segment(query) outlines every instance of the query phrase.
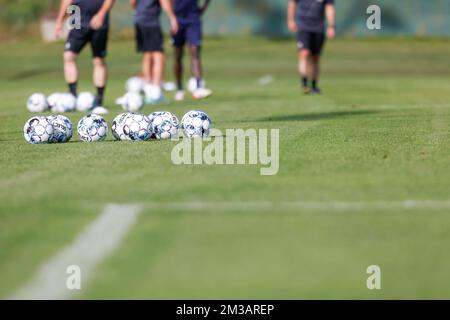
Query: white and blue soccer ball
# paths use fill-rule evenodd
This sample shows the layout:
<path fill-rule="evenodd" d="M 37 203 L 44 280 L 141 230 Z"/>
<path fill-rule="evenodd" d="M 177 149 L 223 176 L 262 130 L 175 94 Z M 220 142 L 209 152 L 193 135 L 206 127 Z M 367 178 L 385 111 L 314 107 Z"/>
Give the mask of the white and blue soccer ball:
<path fill-rule="evenodd" d="M 106 138 L 108 131 L 108 127 L 107 123 L 104 118 L 98 115 L 94 114 L 89 114 L 84 117 L 79 121 L 77 129 L 79 137 L 82 141 L 89 142 L 93 142 L 102 141 Z"/>
<path fill-rule="evenodd" d="M 71 121 L 66 117 L 62 115 L 52 115 L 47 117 L 53 128 L 53 136 L 50 142 L 53 143 L 63 143 L 68 142 L 72 138 L 73 134 L 73 125 Z"/>
<path fill-rule="evenodd" d="M 124 120 L 123 130 L 123 134 L 126 136 L 125 140 L 142 141 L 148 140 L 151 136 L 151 126 L 150 128 L 151 123 L 149 117 L 141 114 L 134 113 L 130 113 Z"/>
<path fill-rule="evenodd" d="M 178 88 L 174 82 L 168 81 L 170 82 L 164 82 L 162 86 L 164 91 L 169 91 L 167 92 L 174 91 Z"/>
<path fill-rule="evenodd" d="M 149 117 L 151 124 L 151 128 L 152 138 L 161 140 L 162 139 L 166 139 L 177 138 L 180 127 L 180 123 L 177 117 L 172 113 L 164 111 L 160 111 L 158 112 L 154 112 L 149 115 Z"/>
<path fill-rule="evenodd" d="M 39 144 L 50 143 L 53 138 L 54 129 L 52 125 L 49 120 L 45 117 L 36 116 L 29 119 L 26 123 L 24 127 L 24 136 L 26 141 L 31 144 Z"/>
<path fill-rule="evenodd" d="M 83 92 L 78 95 L 76 103 L 76 107 L 77 111 L 81 112 L 85 112 L 94 109 L 95 97 L 91 92 Z"/>
<path fill-rule="evenodd" d="M 142 109 L 144 105 L 144 100 L 141 94 L 140 93 L 132 92 L 127 92 L 123 97 L 121 101 L 122 102 L 122 106 L 125 111 L 132 112 L 136 112 Z"/>
<path fill-rule="evenodd" d="M 141 93 L 142 92 L 145 85 L 145 81 L 142 79 L 138 77 L 131 77 L 126 81 L 125 88 L 127 92 Z"/>
<path fill-rule="evenodd" d="M 123 129 L 125 124 L 126 119 L 132 114 L 130 113 L 123 113 L 114 118 L 114 119 L 112 123 L 112 133 L 115 139 L 118 140 L 132 140 L 124 133 Z"/>
<path fill-rule="evenodd" d="M 101 115 L 107 114 L 109 113 L 108 109 L 104 108 L 106 107 L 100 106 L 96 106 L 98 107 L 93 108 L 91 112 L 91 113 Z"/>
<path fill-rule="evenodd" d="M 196 110 L 192 110 L 187 113 L 183 116 L 182 121 L 181 120 L 183 130 L 186 137 L 191 138 L 200 138 L 209 136 L 210 130 L 212 126 L 212 122 L 209 116 L 205 112 Z"/>
<path fill-rule="evenodd" d="M 59 100 L 62 94 L 63 93 L 53 93 L 48 96 L 47 99 L 47 103 L 49 108 L 52 109 L 55 107 Z"/>
<path fill-rule="evenodd" d="M 55 105 L 51 107 L 51 111 L 55 113 L 60 113 L 71 112 L 75 110 L 76 108 L 77 102 L 77 98 L 73 95 L 70 93 L 62 93 L 58 98 Z"/>
<path fill-rule="evenodd" d="M 27 109 L 31 112 L 36 113 L 43 112 L 47 110 L 48 110 L 48 106 L 47 99 L 45 95 L 41 93 L 35 93 L 31 95 L 27 101 Z"/>
<path fill-rule="evenodd" d="M 150 84 L 146 84 L 143 89 L 147 100 L 151 103 L 156 103 L 160 101 L 164 98 L 163 96 L 163 92 L 161 87 L 156 85 Z"/>
<path fill-rule="evenodd" d="M 198 89 L 197 85 L 197 81 L 195 77 L 192 77 L 188 80 L 187 85 L 187 90 L 192 93 L 197 89 Z M 204 88 L 206 85 L 206 81 L 203 79 L 201 79 L 200 84 L 200 88 Z"/>

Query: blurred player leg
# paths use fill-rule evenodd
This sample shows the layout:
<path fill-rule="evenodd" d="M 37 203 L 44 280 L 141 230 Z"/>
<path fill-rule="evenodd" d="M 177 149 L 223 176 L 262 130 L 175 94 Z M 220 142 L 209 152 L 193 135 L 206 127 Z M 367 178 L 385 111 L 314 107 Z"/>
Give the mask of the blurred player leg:
<path fill-rule="evenodd" d="M 202 86 L 203 73 L 202 66 L 201 56 L 202 42 L 202 26 L 201 21 L 195 21 L 187 24 L 186 29 L 186 35 L 185 33 L 186 40 L 189 45 L 189 49 L 191 58 L 191 71 L 192 75 L 195 79 L 196 83 L 196 88 L 193 93 L 193 99 L 203 99 L 208 97 L 212 95 L 212 91 Z"/>
<path fill-rule="evenodd" d="M 142 72 L 141 74 L 146 83 L 150 84 L 152 81 L 152 56 L 151 52 L 144 52 L 142 55 Z"/>
<path fill-rule="evenodd" d="M 73 94 L 75 96 L 77 96 L 77 90 L 78 74 L 77 59 L 78 55 L 74 52 L 69 51 L 65 51 L 63 56 L 64 60 L 64 72 L 65 80 L 67 83 L 69 88 L 69 92 Z"/>
<path fill-rule="evenodd" d="M 107 82 L 108 73 L 106 61 L 107 49 L 108 36 L 109 32 L 107 28 L 102 29 L 93 31 L 91 39 L 91 47 L 93 59 L 93 82 L 97 92 L 94 104 L 94 107 L 103 107 L 103 103 L 105 90 Z"/>
<path fill-rule="evenodd" d="M 162 83 L 164 74 L 165 60 L 165 55 L 163 51 L 151 51 L 144 54 L 149 54 L 151 58 L 150 61 L 150 81 L 144 88 L 146 96 L 146 103 L 151 104 L 155 104 L 163 101 L 164 97 L 162 91 Z"/>
<path fill-rule="evenodd" d="M 176 101 L 180 101 L 184 100 L 183 79 L 183 64 L 184 46 L 176 46 L 178 47 L 174 47 L 175 56 L 174 63 L 174 72 L 177 84 L 177 91 L 175 95 L 175 99 Z"/>
<path fill-rule="evenodd" d="M 311 40 L 311 77 L 312 81 L 311 88 L 311 92 L 320 95 L 321 91 L 318 86 L 318 82 L 320 71 L 320 61 L 322 49 L 325 41 L 325 37 L 323 33 L 312 33 Z"/>
<path fill-rule="evenodd" d="M 150 26 L 140 25 L 136 24 L 136 39 L 138 52 L 142 53 L 142 71 L 143 77 L 146 83 L 144 89 L 146 97 L 146 103 L 153 104 L 160 102 L 164 99 L 161 87 L 164 75 L 165 56 L 163 46 L 163 37 L 161 29 L 159 25 L 155 26 Z"/>
<path fill-rule="evenodd" d="M 107 69 L 107 65 L 105 59 L 101 57 L 95 57 L 93 60 L 93 81 L 95 86 L 97 90 L 97 93 L 94 104 L 95 107 L 99 106 L 103 106 L 103 101 L 106 85 L 108 73 Z"/>
<path fill-rule="evenodd" d="M 301 76 L 302 80 L 302 84 L 304 93 L 307 94 L 311 91 L 310 90 L 308 86 L 309 71 L 309 67 L 310 63 L 311 53 L 309 49 L 301 49 L 299 52 L 299 72 Z"/>
<path fill-rule="evenodd" d="M 312 55 L 311 58 L 311 68 L 312 80 L 311 89 L 312 93 L 315 93 L 320 94 L 321 92 L 319 88 L 318 87 L 318 82 L 320 71 L 320 55 Z"/>
<path fill-rule="evenodd" d="M 174 50 L 174 73 L 177 85 L 177 91 L 174 97 L 175 101 L 180 101 L 184 100 L 183 74 L 184 70 L 183 62 L 184 54 L 184 48 L 186 40 L 186 27 L 184 24 L 180 23 L 178 32 L 172 36 L 172 42 Z"/>
<path fill-rule="evenodd" d="M 165 62 L 165 56 L 164 52 L 153 52 L 151 61 L 152 61 L 152 66 L 151 81 L 152 85 L 159 87 L 161 87 L 164 72 Z"/>
<path fill-rule="evenodd" d="M 202 87 L 202 75 L 201 52 L 201 47 L 192 45 L 190 46 L 191 60 L 191 67 L 192 73 L 196 81 L 196 89 L 193 93 L 193 99 L 203 99 L 208 97 L 212 95 L 212 90 Z"/>
<path fill-rule="evenodd" d="M 202 72 L 201 57 L 200 58 L 201 52 L 201 47 L 192 45 L 188 48 L 190 49 L 191 61 L 191 66 L 192 74 L 196 80 L 197 88 L 197 89 L 201 87 Z"/>

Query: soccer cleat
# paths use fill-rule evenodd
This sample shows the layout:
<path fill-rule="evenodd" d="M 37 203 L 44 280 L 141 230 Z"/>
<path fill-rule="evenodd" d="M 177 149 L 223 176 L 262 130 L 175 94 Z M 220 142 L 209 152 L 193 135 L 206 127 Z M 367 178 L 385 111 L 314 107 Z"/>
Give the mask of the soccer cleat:
<path fill-rule="evenodd" d="M 304 94 L 307 95 L 311 93 L 311 89 L 308 87 L 303 87 L 302 89 Z"/>
<path fill-rule="evenodd" d="M 212 90 L 204 88 L 198 88 L 192 93 L 193 95 L 193 99 L 195 100 L 204 99 L 210 97 L 212 94 Z"/>
<path fill-rule="evenodd" d="M 180 90 L 181 91 L 177 91 L 174 97 L 174 100 L 177 101 L 183 101 L 184 99 L 185 94 L 184 91 Z"/>
<path fill-rule="evenodd" d="M 318 95 L 322 93 L 320 89 L 318 88 L 313 88 L 310 90 L 310 94 L 318 94 Z"/>

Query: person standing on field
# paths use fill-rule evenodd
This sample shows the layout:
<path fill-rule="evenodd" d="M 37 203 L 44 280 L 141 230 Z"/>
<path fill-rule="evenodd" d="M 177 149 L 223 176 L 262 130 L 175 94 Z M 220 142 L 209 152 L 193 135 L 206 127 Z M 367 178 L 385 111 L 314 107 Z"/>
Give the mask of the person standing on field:
<path fill-rule="evenodd" d="M 130 0 L 130 4 L 136 10 L 135 17 L 135 23 L 137 50 L 142 54 L 142 74 L 146 84 L 144 88 L 147 104 L 153 104 L 158 103 L 164 100 L 161 88 L 164 74 L 165 61 L 165 57 L 163 41 L 164 41 L 160 21 L 161 7 L 165 12 L 169 19 L 172 34 L 178 32 L 178 23 L 174 13 L 171 0 Z"/>
<path fill-rule="evenodd" d="M 173 0 L 175 4 L 175 12 L 180 25 L 179 31 L 173 35 L 172 40 L 175 52 L 175 63 L 174 68 L 177 85 L 177 92 L 175 96 L 175 101 L 180 101 L 184 100 L 183 81 L 183 53 L 186 42 L 189 48 L 191 59 L 191 72 L 196 81 L 195 85 L 195 89 L 192 93 L 194 99 L 203 99 L 212 95 L 212 90 L 203 87 L 202 74 L 201 52 L 202 42 L 202 26 L 201 17 L 208 7 L 210 0 L 204 0 L 202 6 L 199 5 L 199 0 Z"/>
<path fill-rule="evenodd" d="M 323 46 L 326 38 L 330 39 L 334 39 L 336 33 L 335 29 L 336 13 L 334 4 L 334 0 L 289 0 L 288 6 L 287 21 L 288 28 L 290 32 L 297 32 L 298 48 L 299 52 L 298 59 L 298 68 L 301 78 L 303 90 L 305 94 L 320 94 L 321 92 L 318 86 L 318 82 L 320 70 L 320 59 Z M 309 80 L 311 80 L 311 85 L 308 84 Z M 325 27 L 325 20 L 328 22 Z"/>
<path fill-rule="evenodd" d="M 79 6 L 81 17 L 81 28 L 75 28 L 71 30 L 65 43 L 64 60 L 64 76 L 68 86 L 69 92 L 76 97 L 77 95 L 77 87 L 79 75 L 77 63 L 78 56 L 86 44 L 90 43 L 91 47 L 93 62 L 93 81 L 97 91 L 94 107 L 103 106 L 104 95 L 107 82 L 107 67 L 105 59 L 107 54 L 107 46 L 109 27 L 109 14 L 114 4 L 115 0 L 61 0 L 60 8 L 55 30 L 57 35 L 61 35 L 68 8 L 72 5 Z"/>

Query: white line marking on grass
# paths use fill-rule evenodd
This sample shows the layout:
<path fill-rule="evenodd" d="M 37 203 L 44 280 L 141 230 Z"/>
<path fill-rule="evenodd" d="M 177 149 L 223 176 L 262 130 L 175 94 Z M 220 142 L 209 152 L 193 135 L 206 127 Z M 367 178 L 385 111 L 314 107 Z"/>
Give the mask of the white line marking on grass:
<path fill-rule="evenodd" d="M 350 201 L 336 202 L 303 202 L 299 201 L 289 202 L 271 202 L 265 201 L 255 202 L 251 201 L 223 202 L 182 202 L 160 205 L 159 207 L 171 209 L 198 210 L 207 210 L 211 209 L 224 210 L 274 210 L 278 209 L 295 210 L 320 210 L 343 211 L 357 211 L 375 209 L 401 209 L 405 210 L 422 209 L 450 209 L 450 200 L 405 200 L 403 201 L 380 201 L 354 202 Z"/>
<path fill-rule="evenodd" d="M 41 267 L 33 279 L 23 287 L 18 290 L 10 299 L 65 299 L 80 291 L 67 289 L 66 284 L 67 279 L 70 275 L 66 273 L 67 266 L 76 265 L 81 268 L 82 290 L 85 285 L 86 281 L 93 273 L 95 268 L 116 249 L 117 249 L 128 232 L 135 223 L 139 214 L 142 210 L 142 206 L 138 205 L 122 205 L 108 204 L 104 209 L 101 215 L 91 224 L 84 229 L 74 240 L 72 244 L 65 248 Z"/>
<path fill-rule="evenodd" d="M 274 83 L 274 77 L 271 75 L 266 75 L 258 79 L 258 84 L 261 86 L 266 86 L 272 83 L 273 81 Z"/>
<path fill-rule="evenodd" d="M 68 266 L 75 265 L 81 267 L 82 283 L 82 289 L 86 283 L 86 279 L 90 278 L 99 264 L 117 249 L 128 232 L 136 222 L 139 214 L 142 210 L 143 205 L 120 205 L 108 204 L 98 218 L 81 232 L 72 243 L 44 264 L 30 282 L 18 290 L 10 299 L 63 299 L 70 298 L 77 290 L 72 291 L 67 289 L 66 282 L 69 275 L 66 272 Z M 202 202 L 198 201 L 163 203 L 146 203 L 147 208 L 158 209 L 169 209 L 195 211 L 206 210 L 231 210 L 236 211 L 257 210 L 266 211 L 285 210 L 348 211 L 356 211 L 376 209 L 393 210 L 405 210 L 424 209 L 437 210 L 450 209 L 450 200 L 405 200 L 403 201 L 336 201 L 310 202 L 296 201 L 290 202 L 252 201 Z"/>

